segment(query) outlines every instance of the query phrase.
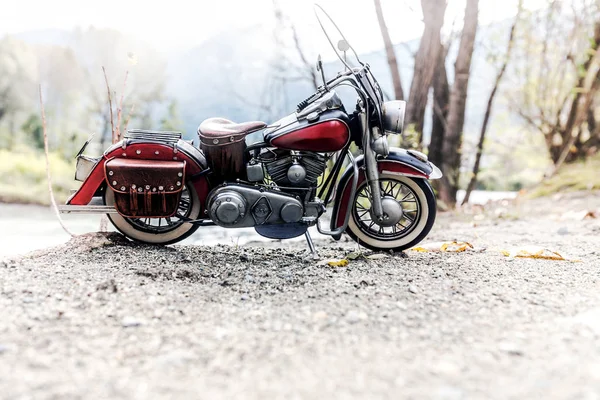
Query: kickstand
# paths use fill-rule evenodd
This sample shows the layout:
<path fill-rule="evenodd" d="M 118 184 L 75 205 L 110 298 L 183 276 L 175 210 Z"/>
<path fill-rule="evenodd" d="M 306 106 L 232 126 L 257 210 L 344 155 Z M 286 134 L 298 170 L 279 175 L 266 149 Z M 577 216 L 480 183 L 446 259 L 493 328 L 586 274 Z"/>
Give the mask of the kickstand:
<path fill-rule="evenodd" d="M 305 233 L 305 237 L 307 241 L 308 246 L 312 256 L 315 260 L 319 259 L 319 257 L 313 242 L 310 234 L 308 230 Z"/>

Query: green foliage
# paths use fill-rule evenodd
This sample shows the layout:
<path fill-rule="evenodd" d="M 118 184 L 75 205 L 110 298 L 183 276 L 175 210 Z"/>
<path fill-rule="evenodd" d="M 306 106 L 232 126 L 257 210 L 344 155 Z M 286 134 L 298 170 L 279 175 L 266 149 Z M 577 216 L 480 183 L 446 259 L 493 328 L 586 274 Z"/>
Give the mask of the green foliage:
<path fill-rule="evenodd" d="M 21 127 L 22 131 L 28 135 L 31 140 L 31 142 L 36 149 L 43 150 L 44 146 L 43 129 L 42 122 L 40 118 L 37 114 L 31 114 L 29 118 L 25 121 Z"/>
<path fill-rule="evenodd" d="M 399 146 L 407 149 L 415 149 L 419 147 L 419 135 L 415 128 L 415 124 L 412 123 L 405 126 L 402 136 L 398 135 L 401 142 Z"/>
<path fill-rule="evenodd" d="M 167 115 L 161 119 L 160 124 L 161 130 L 172 131 L 182 131 L 183 127 L 183 123 L 179 116 L 178 106 L 176 100 L 172 100 L 169 105 L 167 111 Z"/>
<path fill-rule="evenodd" d="M 0 202 L 43 204 L 50 204 L 50 199 L 47 184 L 45 157 L 43 153 L 22 147 L 12 151 L 0 150 Z M 75 167 L 74 162 L 68 162 L 56 153 L 50 153 L 50 162 L 54 193 L 58 202 L 64 202 L 69 195 L 70 189 L 76 187 L 73 177 Z"/>
<path fill-rule="evenodd" d="M 555 193 L 567 191 L 590 190 L 600 189 L 600 174 L 597 172 L 600 171 L 600 153 L 585 160 L 563 166 L 556 175 L 543 181 L 529 192 L 528 196 L 532 198 L 551 195 Z"/>

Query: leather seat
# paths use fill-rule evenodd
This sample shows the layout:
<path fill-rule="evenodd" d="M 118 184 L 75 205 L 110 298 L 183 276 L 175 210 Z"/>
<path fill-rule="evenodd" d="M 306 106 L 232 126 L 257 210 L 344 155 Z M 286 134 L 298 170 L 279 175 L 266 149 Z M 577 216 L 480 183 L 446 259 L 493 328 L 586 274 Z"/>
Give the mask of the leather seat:
<path fill-rule="evenodd" d="M 227 136 L 247 134 L 267 126 L 267 124 L 261 121 L 250 121 L 241 123 L 237 123 L 223 118 L 210 118 L 203 121 L 198 128 L 198 133 L 202 136 L 209 138 L 219 138 Z"/>

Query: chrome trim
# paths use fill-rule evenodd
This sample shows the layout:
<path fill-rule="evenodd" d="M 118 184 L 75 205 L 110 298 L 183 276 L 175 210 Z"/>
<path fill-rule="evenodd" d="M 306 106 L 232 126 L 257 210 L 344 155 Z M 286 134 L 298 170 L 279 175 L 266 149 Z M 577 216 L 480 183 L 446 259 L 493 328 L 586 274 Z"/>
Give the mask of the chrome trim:
<path fill-rule="evenodd" d="M 367 182 L 371 191 L 371 198 L 373 213 L 376 218 L 380 221 L 383 219 L 383 211 L 381 191 L 379 183 L 379 177 L 376 152 L 371 147 L 371 135 L 366 125 L 367 123 L 366 112 L 361 114 L 361 123 L 364 127 L 363 142 L 364 164 L 365 163 Z"/>
<path fill-rule="evenodd" d="M 430 162 L 431 167 L 432 165 L 433 170 L 431 174 L 429 175 L 428 179 L 439 179 L 443 177 L 443 173 L 442 172 L 437 166 Z"/>
<path fill-rule="evenodd" d="M 401 100 L 390 101 L 384 102 L 381 108 L 382 113 L 383 125 L 385 131 L 395 134 L 402 134 L 405 116 L 406 102 Z"/>
<path fill-rule="evenodd" d="M 386 173 L 391 175 L 402 176 L 412 177 L 417 178 L 424 179 L 426 178 L 422 175 L 406 173 L 396 172 L 395 171 L 383 170 L 382 173 Z"/>
<path fill-rule="evenodd" d="M 81 181 L 81 182 L 85 181 L 99 161 L 102 159 L 100 158 L 96 158 L 83 155 L 78 155 L 76 161 L 75 181 Z"/>
<path fill-rule="evenodd" d="M 320 114 L 326 111 L 334 109 L 339 109 L 343 107 L 343 104 L 336 92 L 332 90 L 322 95 L 311 102 L 302 110 L 296 113 L 298 121 L 299 120 L 303 119 L 313 112 L 317 112 Z"/>
<path fill-rule="evenodd" d="M 58 207 L 60 213 L 70 213 L 93 214 L 117 214 L 117 211 L 114 206 L 94 205 L 62 205 Z"/>
<path fill-rule="evenodd" d="M 423 153 L 419 151 L 411 149 L 406 150 L 406 153 L 412 156 L 423 162 L 428 162 L 428 156 Z"/>
<path fill-rule="evenodd" d="M 139 140 L 156 140 L 169 143 L 177 143 L 182 137 L 182 133 L 173 131 L 158 131 L 150 130 L 134 129 L 130 129 L 124 134 L 124 139 Z"/>

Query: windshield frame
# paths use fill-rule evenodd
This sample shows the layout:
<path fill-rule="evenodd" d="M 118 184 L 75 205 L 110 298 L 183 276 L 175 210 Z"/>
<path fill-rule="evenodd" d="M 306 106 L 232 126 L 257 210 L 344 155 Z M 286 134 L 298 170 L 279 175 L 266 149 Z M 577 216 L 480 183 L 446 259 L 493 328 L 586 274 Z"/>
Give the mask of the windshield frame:
<path fill-rule="evenodd" d="M 382 107 L 384 100 L 382 90 L 378 82 L 372 73 L 369 64 L 361 61 L 357 53 L 338 26 L 328 13 L 318 4 L 314 4 L 316 18 L 327 40 L 339 59 L 349 72 L 350 71 L 354 76 L 355 80 L 358 85 L 357 89 L 361 88 L 364 94 L 372 101 L 376 114 L 379 127 L 382 127 Z M 359 65 L 356 67 L 351 67 L 345 59 L 340 54 L 333 43 L 319 15 L 319 11 L 323 13 L 336 30 L 341 37 L 347 44 Z"/>

